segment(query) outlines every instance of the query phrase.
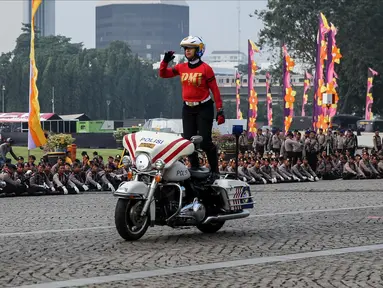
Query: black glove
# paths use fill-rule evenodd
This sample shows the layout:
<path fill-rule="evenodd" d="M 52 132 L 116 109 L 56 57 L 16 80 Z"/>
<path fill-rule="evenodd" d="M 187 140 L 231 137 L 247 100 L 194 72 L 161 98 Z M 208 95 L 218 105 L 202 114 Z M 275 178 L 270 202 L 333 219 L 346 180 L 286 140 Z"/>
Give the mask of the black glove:
<path fill-rule="evenodd" d="M 171 61 L 175 58 L 174 53 L 176 52 L 172 51 L 169 51 L 165 53 L 163 60 L 165 63 L 169 63 Z"/>
<path fill-rule="evenodd" d="M 220 125 L 224 123 L 225 123 L 225 118 L 223 109 L 219 109 L 217 113 L 216 120 L 218 125 Z"/>

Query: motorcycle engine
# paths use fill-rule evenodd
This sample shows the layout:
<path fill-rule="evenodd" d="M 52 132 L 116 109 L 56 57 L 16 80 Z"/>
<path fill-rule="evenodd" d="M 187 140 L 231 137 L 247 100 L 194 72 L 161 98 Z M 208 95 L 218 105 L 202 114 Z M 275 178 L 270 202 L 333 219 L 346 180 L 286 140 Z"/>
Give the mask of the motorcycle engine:
<path fill-rule="evenodd" d="M 177 187 L 173 186 L 163 186 L 161 190 L 161 193 L 163 204 L 167 214 L 168 214 L 167 217 L 169 217 L 177 211 L 179 206 L 179 192 Z"/>

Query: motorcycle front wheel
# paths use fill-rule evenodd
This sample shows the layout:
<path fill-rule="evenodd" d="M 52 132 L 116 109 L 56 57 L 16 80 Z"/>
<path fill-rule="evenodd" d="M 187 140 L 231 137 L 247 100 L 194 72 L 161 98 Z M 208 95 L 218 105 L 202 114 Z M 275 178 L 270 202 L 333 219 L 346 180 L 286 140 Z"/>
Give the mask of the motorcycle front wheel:
<path fill-rule="evenodd" d="M 119 199 L 116 205 L 115 214 L 115 222 L 116 228 L 120 236 L 124 239 L 128 241 L 135 241 L 141 238 L 146 232 L 148 228 L 149 224 L 149 217 L 147 216 L 142 217 L 141 214 L 145 201 L 135 200 Z"/>

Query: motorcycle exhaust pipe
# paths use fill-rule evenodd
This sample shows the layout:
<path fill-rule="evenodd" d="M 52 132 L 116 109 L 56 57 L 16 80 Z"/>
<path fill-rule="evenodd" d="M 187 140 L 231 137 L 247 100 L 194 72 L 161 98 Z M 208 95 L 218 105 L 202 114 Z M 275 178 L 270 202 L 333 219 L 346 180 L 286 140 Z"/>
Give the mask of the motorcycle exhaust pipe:
<path fill-rule="evenodd" d="M 213 222 L 220 222 L 228 220 L 232 220 L 236 219 L 245 218 L 249 216 L 250 214 L 250 212 L 245 210 L 241 212 L 240 213 L 224 215 L 211 216 L 207 217 L 205 221 L 201 224 L 207 224 Z"/>

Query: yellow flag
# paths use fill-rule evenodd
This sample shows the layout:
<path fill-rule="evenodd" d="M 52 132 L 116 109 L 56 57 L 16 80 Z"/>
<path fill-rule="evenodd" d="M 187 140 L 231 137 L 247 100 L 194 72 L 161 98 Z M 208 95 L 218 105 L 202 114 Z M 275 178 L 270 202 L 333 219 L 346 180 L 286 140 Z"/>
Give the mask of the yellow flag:
<path fill-rule="evenodd" d="M 251 40 L 249 38 L 249 41 L 253 51 L 255 52 L 259 52 L 260 51 L 259 47 L 257 47 L 255 43 Z"/>
<path fill-rule="evenodd" d="M 38 9 L 42 2 L 42 0 L 32 0 L 31 23 L 31 30 L 30 65 L 30 81 L 29 104 L 29 115 L 28 124 L 29 128 L 28 137 L 28 149 L 33 149 L 45 145 L 47 141 L 41 126 L 40 117 L 40 107 L 38 99 L 38 91 L 36 81 L 37 83 L 38 72 L 35 61 L 35 48 L 34 50 L 35 33 L 34 31 L 35 15 Z"/>

